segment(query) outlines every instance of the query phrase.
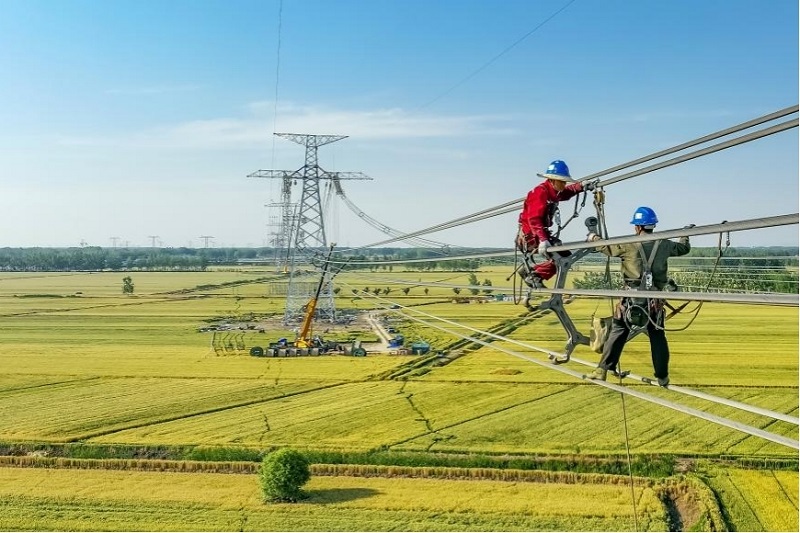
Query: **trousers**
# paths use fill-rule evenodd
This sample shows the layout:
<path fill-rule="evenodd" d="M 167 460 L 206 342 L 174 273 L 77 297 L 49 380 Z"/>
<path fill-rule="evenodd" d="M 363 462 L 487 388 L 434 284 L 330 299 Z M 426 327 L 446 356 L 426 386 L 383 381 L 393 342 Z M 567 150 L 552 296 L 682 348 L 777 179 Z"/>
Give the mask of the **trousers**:
<path fill-rule="evenodd" d="M 522 236 L 517 238 L 517 246 L 520 251 L 529 257 L 528 262 L 533 264 L 532 257 L 539 245 L 539 239 L 534 235 L 526 237 Z M 554 276 L 557 272 L 557 267 L 552 258 L 548 258 L 547 260 L 534 265 L 532 270 L 534 274 L 543 280 L 548 280 Z M 572 254 L 569 250 L 557 252 L 561 257 L 567 257 Z M 556 238 L 552 238 L 552 245 L 560 245 L 561 241 Z"/>
<path fill-rule="evenodd" d="M 649 338 L 652 362 L 655 378 L 667 378 L 670 354 L 665 332 L 663 328 L 664 324 L 664 317 L 663 312 L 649 314 L 651 320 L 647 326 L 647 334 Z M 613 318 L 609 336 L 604 346 L 602 357 L 598 366 L 608 370 L 614 370 L 618 365 L 621 355 L 631 330 L 619 312 Z"/>

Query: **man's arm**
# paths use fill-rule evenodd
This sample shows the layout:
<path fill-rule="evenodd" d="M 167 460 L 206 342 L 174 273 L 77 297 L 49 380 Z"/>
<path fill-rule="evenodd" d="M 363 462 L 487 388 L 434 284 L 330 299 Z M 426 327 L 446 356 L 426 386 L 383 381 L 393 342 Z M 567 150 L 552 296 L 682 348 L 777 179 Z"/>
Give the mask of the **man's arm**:
<path fill-rule="evenodd" d="M 613 257 L 618 257 L 622 255 L 623 251 L 623 245 L 608 245 L 604 246 L 600 246 L 594 249 L 608 256 Z M 602 239 L 600 236 L 594 233 L 590 233 L 587 237 L 587 242 L 591 242 L 594 241 Z"/>
<path fill-rule="evenodd" d="M 577 194 L 583 191 L 583 184 L 578 182 L 567 185 L 564 190 L 558 193 L 557 197 L 557 201 L 564 201 L 569 199 L 573 197 Z"/>
<path fill-rule="evenodd" d="M 539 241 L 549 241 L 551 237 L 549 228 L 545 226 L 547 211 L 547 201 L 546 192 L 543 187 L 537 187 L 528 193 L 526 200 L 526 204 L 528 208 L 526 214 L 527 219 L 526 222 L 532 234 L 536 236 Z"/>
<path fill-rule="evenodd" d="M 671 243 L 670 256 L 680 256 L 685 255 L 689 253 L 691 249 L 688 235 L 680 238 L 678 242 L 668 241 Z"/>

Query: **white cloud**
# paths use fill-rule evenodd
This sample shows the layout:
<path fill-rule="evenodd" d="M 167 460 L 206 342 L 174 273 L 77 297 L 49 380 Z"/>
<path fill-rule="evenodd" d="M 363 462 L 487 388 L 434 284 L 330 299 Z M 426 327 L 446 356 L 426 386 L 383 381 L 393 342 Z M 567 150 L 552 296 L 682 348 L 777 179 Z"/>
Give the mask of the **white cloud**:
<path fill-rule="evenodd" d="M 362 139 L 441 138 L 486 135 L 510 135 L 518 133 L 511 125 L 512 117 L 497 115 L 440 116 L 406 112 L 402 109 L 344 110 L 320 107 L 285 104 L 278 107 L 276 129 L 281 132 L 327 134 L 342 134 Z M 262 147 L 271 139 L 274 120 L 267 115 L 274 115 L 274 105 L 269 102 L 255 102 L 244 107 L 248 116 L 237 118 L 223 118 L 190 121 L 117 136 L 95 137 L 61 137 L 59 144 L 73 146 L 115 146 L 135 148 L 192 149 L 221 149 Z"/>

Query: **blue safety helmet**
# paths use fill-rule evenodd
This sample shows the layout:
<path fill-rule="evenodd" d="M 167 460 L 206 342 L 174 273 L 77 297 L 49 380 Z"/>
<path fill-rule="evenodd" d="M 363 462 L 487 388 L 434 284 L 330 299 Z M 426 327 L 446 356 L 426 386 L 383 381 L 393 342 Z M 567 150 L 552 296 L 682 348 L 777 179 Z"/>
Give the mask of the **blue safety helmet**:
<path fill-rule="evenodd" d="M 637 208 L 630 223 L 634 225 L 645 226 L 655 226 L 658 222 L 658 220 L 655 211 L 649 207 L 644 206 Z"/>
<path fill-rule="evenodd" d="M 553 179 L 567 182 L 571 182 L 575 181 L 571 177 L 567 164 L 561 160 L 552 161 L 544 173 L 537 173 L 537 176 L 548 179 Z"/>

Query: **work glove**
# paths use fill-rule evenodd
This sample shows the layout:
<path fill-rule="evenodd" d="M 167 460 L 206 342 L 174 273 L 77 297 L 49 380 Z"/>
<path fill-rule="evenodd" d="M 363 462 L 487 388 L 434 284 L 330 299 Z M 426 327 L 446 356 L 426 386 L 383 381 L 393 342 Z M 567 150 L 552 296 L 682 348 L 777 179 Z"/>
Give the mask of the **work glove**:
<path fill-rule="evenodd" d="M 591 232 L 587 234 L 587 237 L 586 242 L 591 242 L 602 239 L 601 238 L 601 237 L 595 233 Z"/>
<path fill-rule="evenodd" d="M 588 191 L 594 191 L 598 184 L 599 179 L 583 183 L 583 190 Z"/>
<path fill-rule="evenodd" d="M 545 240 L 540 242 L 537 251 L 540 254 L 545 256 L 549 255 L 547 251 L 551 245 L 550 241 Z"/>

